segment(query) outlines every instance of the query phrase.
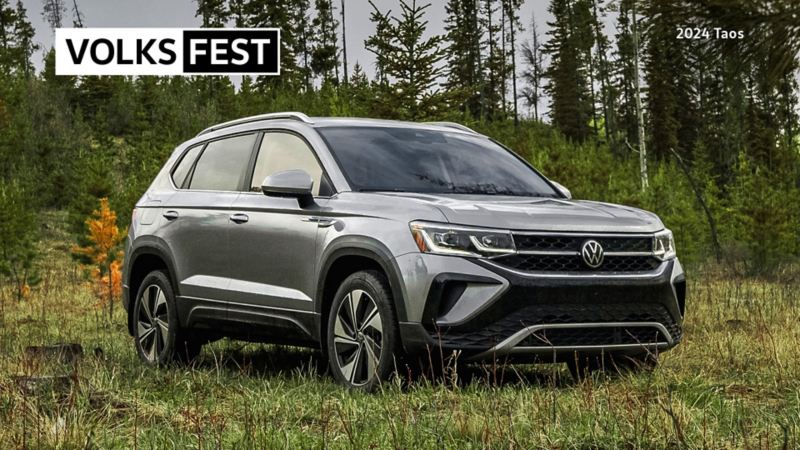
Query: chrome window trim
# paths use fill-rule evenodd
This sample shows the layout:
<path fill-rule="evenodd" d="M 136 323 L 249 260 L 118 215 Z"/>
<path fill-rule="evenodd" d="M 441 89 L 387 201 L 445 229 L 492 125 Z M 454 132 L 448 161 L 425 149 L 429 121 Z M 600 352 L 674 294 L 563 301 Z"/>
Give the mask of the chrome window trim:
<path fill-rule="evenodd" d="M 205 148 L 211 143 L 220 140 L 242 136 L 250 134 L 256 135 L 254 146 L 260 143 L 258 135 L 262 130 L 249 130 L 220 136 L 202 141 L 187 147 L 181 151 L 177 161 L 172 164 L 172 166 L 168 172 L 168 182 L 175 192 L 222 193 L 238 193 L 243 191 L 237 190 L 216 190 L 198 189 L 182 188 L 177 186 L 173 181 L 172 173 L 181 162 L 184 156 L 192 149 L 198 146 L 204 147 L 193 163 L 193 167 L 205 153 Z"/>

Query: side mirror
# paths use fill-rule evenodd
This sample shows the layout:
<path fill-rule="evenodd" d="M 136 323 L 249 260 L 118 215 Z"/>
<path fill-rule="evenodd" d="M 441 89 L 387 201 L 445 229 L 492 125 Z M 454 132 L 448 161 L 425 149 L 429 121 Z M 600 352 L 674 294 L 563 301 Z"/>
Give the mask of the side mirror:
<path fill-rule="evenodd" d="M 278 172 L 266 177 L 262 183 L 261 189 L 264 195 L 278 197 L 292 197 L 297 198 L 301 207 L 303 207 L 313 203 L 313 194 L 312 196 L 313 181 L 310 175 L 303 170 L 296 169 Z"/>
<path fill-rule="evenodd" d="M 572 196 L 570 191 L 565 187 L 559 183 L 552 180 L 549 180 L 566 199 L 572 199 Z"/>

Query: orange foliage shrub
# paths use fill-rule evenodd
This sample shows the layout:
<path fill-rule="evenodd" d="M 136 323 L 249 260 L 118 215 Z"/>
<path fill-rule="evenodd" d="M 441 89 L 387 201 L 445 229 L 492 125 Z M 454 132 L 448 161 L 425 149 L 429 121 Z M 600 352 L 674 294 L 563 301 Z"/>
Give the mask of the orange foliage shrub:
<path fill-rule="evenodd" d="M 102 307 L 108 304 L 109 310 L 113 315 L 113 302 L 120 297 L 122 288 L 121 281 L 121 265 L 122 253 L 118 248 L 124 237 L 117 225 L 117 217 L 115 212 L 111 209 L 107 198 L 101 198 L 99 209 L 93 211 L 92 215 L 86 222 L 88 231 L 87 238 L 91 245 L 84 247 L 73 246 L 73 253 L 85 256 L 90 260 L 89 273 L 93 286 L 93 290 L 98 299 L 98 306 Z"/>
<path fill-rule="evenodd" d="M 122 277 L 121 266 L 121 261 L 115 259 L 109 266 L 109 271 L 103 275 L 99 267 L 92 267 L 90 270 L 90 276 L 93 281 L 92 285 L 93 291 L 98 299 L 98 307 L 104 307 L 107 302 L 120 298 L 122 291 L 122 286 L 121 281 Z"/>

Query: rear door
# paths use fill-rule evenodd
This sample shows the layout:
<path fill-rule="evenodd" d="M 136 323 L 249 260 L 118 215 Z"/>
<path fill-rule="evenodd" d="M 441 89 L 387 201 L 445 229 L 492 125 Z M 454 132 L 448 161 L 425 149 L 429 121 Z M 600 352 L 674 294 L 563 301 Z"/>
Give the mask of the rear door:
<path fill-rule="evenodd" d="M 189 324 L 210 321 L 214 322 L 226 318 L 226 302 L 229 296 L 230 282 L 233 273 L 229 256 L 228 239 L 231 224 L 230 219 L 232 204 L 239 195 L 257 137 L 257 133 L 249 133 L 213 140 L 201 147 L 189 149 L 172 174 L 173 181 L 178 188 L 162 211 L 164 224 L 162 228 L 165 241 L 170 245 L 175 264 L 181 297 L 181 308 Z"/>

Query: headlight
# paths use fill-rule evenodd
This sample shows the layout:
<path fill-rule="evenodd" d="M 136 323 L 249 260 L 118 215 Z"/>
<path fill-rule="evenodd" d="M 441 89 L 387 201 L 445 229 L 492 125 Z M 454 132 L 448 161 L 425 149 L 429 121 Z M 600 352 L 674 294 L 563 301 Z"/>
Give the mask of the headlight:
<path fill-rule="evenodd" d="M 676 257 L 676 250 L 672 232 L 668 229 L 655 234 L 653 244 L 653 249 L 655 256 L 661 260 L 668 260 Z"/>
<path fill-rule="evenodd" d="M 410 227 L 412 235 L 421 252 L 448 255 L 470 256 L 479 257 L 515 253 L 516 251 L 510 231 L 479 229 L 444 224 L 421 222 L 411 222 Z"/>

